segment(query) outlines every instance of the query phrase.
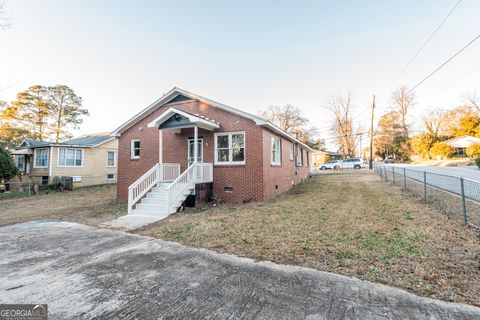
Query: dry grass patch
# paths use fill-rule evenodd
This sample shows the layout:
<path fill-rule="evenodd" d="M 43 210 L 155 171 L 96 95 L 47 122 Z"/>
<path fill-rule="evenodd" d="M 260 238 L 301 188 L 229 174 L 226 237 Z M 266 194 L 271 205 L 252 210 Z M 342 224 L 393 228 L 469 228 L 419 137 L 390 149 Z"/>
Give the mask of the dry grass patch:
<path fill-rule="evenodd" d="M 139 233 L 198 247 L 206 248 L 261 260 L 268 260 L 279 263 L 300 265 L 400 287 L 419 294 L 445 300 L 480 305 L 480 247 L 478 237 L 474 230 L 464 227 L 432 207 L 423 204 L 415 198 L 406 196 L 397 188 L 383 182 L 371 173 L 354 173 L 343 175 L 323 175 L 296 187 L 289 193 L 266 202 L 241 205 L 224 205 L 206 210 L 174 215 L 156 224 L 139 231 Z"/>
<path fill-rule="evenodd" d="M 92 225 L 97 225 L 103 222 L 114 219 L 127 213 L 126 204 L 116 202 L 116 185 L 105 185 L 103 186 L 96 186 L 79 188 L 69 192 L 54 192 L 29 197 L 4 200 L 0 200 L 0 226 L 10 224 L 42 219 L 55 220 L 62 220 L 87 224 Z"/>

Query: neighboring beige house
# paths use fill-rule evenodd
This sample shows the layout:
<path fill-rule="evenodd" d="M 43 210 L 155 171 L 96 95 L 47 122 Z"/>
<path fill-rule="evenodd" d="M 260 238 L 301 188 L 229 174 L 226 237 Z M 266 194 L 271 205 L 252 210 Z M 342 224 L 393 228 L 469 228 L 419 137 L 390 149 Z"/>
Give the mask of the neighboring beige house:
<path fill-rule="evenodd" d="M 23 183 L 29 180 L 42 184 L 52 183 L 53 177 L 68 176 L 72 176 L 75 186 L 83 186 L 107 183 L 117 183 L 117 168 L 118 140 L 111 136 L 107 135 L 88 135 L 57 143 L 26 139 L 12 153 L 21 174 L 19 178 Z"/>
<path fill-rule="evenodd" d="M 321 151 L 316 151 L 312 153 L 312 160 L 313 168 L 314 170 L 318 170 L 322 164 L 326 163 L 330 160 L 340 160 L 342 159 L 342 155 L 340 153 L 327 151 L 323 151 L 319 150 Z"/>

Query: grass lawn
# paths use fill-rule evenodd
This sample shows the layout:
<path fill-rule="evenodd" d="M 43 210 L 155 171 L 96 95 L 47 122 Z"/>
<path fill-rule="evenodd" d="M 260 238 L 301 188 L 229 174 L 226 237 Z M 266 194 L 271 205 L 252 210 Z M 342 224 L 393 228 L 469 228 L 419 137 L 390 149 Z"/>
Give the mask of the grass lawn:
<path fill-rule="evenodd" d="M 52 191 L 48 194 L 42 194 L 29 197 L 5 199 L 0 199 L 0 226 L 15 223 L 41 219 L 54 220 L 62 220 L 87 224 L 92 225 L 97 225 L 103 222 L 111 220 L 127 213 L 127 205 L 123 203 L 117 203 L 116 198 L 116 185 L 104 185 L 102 186 L 96 186 L 77 188 L 70 192 L 68 191 L 62 192 Z"/>
<path fill-rule="evenodd" d="M 202 211 L 196 210 L 171 216 L 160 222 L 137 231 L 142 234 L 190 245 L 262 260 L 267 260 L 279 263 L 299 265 L 360 278 L 406 289 L 417 294 L 445 300 L 480 305 L 480 246 L 478 234 L 472 229 L 463 226 L 432 207 L 422 203 L 420 199 L 404 194 L 400 189 L 382 181 L 372 174 L 366 172 L 340 175 L 322 175 L 294 188 L 288 193 L 266 202 L 240 205 L 224 205 Z"/>

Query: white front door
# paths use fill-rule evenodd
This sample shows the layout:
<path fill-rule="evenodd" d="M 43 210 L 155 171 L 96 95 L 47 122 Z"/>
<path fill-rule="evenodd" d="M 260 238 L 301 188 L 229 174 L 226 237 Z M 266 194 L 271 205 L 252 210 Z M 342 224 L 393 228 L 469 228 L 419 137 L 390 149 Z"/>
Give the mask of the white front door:
<path fill-rule="evenodd" d="M 188 141 L 188 166 L 190 166 L 194 161 L 194 140 L 193 138 L 189 138 Z M 198 163 L 203 163 L 203 138 L 198 138 L 198 152 L 199 154 L 197 160 Z"/>

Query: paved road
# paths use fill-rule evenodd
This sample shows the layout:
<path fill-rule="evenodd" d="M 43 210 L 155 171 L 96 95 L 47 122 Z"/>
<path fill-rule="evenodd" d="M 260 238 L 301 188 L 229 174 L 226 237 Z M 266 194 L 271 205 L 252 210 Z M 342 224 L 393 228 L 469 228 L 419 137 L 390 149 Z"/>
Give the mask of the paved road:
<path fill-rule="evenodd" d="M 146 237 L 104 229 L 97 229 L 77 224 L 62 222 L 30 222 L 0 228 L 0 303 L 47 303 L 53 319 L 89 319 L 96 318 L 145 319 L 321 319 L 480 319 L 480 309 L 465 305 L 448 303 L 419 297 L 400 290 L 359 280 L 299 267 L 276 265 L 187 247 Z"/>
<path fill-rule="evenodd" d="M 458 177 L 462 177 L 478 181 L 480 181 L 480 170 L 476 167 L 472 166 L 466 167 L 452 167 L 430 166 L 404 165 L 399 164 L 395 164 L 394 167 L 404 167 L 415 170 L 427 171 L 428 172 L 450 175 Z"/>

